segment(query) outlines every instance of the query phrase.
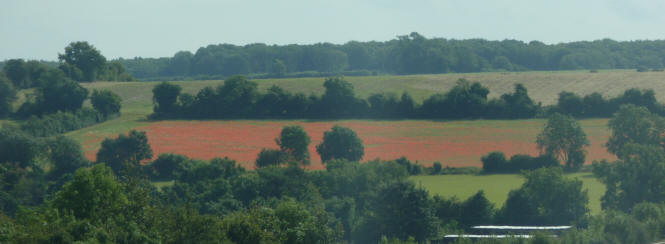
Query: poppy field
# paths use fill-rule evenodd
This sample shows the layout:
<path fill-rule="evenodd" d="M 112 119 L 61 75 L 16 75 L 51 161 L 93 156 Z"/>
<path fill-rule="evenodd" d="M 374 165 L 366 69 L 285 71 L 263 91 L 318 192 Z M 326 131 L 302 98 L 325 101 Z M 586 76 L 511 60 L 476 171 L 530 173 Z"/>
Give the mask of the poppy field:
<path fill-rule="evenodd" d="M 277 148 L 275 139 L 285 125 L 302 125 L 311 138 L 310 151 L 312 162 L 308 169 L 324 169 L 314 147 L 321 142 L 324 131 L 329 130 L 334 124 L 352 128 L 363 141 L 365 148 L 364 161 L 380 158 L 384 160 L 394 159 L 404 156 L 410 160 L 425 165 L 440 161 L 443 166 L 457 167 L 464 166 L 481 166 L 480 157 L 492 151 L 503 151 L 508 157 L 515 154 L 525 154 L 538 155 L 538 150 L 535 141 L 537 135 L 541 130 L 546 120 L 512 120 L 437 121 L 417 120 L 391 121 L 357 120 L 323 121 L 273 120 L 269 121 L 239 120 L 231 121 L 165 121 L 136 124 L 133 129 L 146 131 L 151 146 L 156 156 L 163 153 L 175 153 L 198 159 L 210 159 L 216 157 L 228 157 L 238 161 L 248 168 L 252 168 L 257 155 L 262 148 Z M 580 122 L 592 144 L 588 149 L 587 163 L 602 159 L 614 159 L 613 155 L 607 153 L 602 144 L 606 142 L 609 135 L 606 118 L 595 120 L 584 120 Z M 105 136 L 88 135 L 83 143 L 87 158 L 93 160 L 101 142 Z"/>

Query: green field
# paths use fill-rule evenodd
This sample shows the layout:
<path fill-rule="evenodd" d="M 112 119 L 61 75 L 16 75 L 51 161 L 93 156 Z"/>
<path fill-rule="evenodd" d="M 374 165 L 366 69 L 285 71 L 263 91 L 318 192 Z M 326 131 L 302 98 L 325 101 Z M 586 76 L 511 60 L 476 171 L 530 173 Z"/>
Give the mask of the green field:
<path fill-rule="evenodd" d="M 498 174 L 494 175 L 446 175 L 424 176 L 412 176 L 410 179 L 419 186 L 429 191 L 431 195 L 438 195 L 446 197 L 456 196 L 459 200 L 465 200 L 480 190 L 483 190 L 487 198 L 499 208 L 503 205 L 507 198 L 510 190 L 519 188 L 523 182 L 523 178 L 516 174 Z M 600 182 L 590 173 L 573 173 L 566 176 L 572 177 L 582 180 L 584 188 L 588 190 L 589 198 L 589 207 L 592 214 L 597 214 L 601 212 L 601 208 L 600 199 L 605 191 L 605 186 Z"/>

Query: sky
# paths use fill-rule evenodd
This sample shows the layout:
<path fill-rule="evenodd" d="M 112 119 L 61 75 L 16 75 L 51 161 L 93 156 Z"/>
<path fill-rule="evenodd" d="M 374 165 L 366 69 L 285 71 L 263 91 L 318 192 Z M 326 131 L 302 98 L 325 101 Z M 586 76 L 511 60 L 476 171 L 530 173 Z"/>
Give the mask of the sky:
<path fill-rule="evenodd" d="M 665 1 L 661 0 L 456 0 L 292 0 L 239 0 L 235 1 L 211 0 L 2 0 L 0 8 L 0 61 L 12 58 L 55 60 L 68 44 L 74 41 L 88 41 L 110 59 L 141 57 L 169 57 L 181 50 L 194 52 L 200 47 L 212 44 L 227 43 L 241 45 L 255 43 L 278 44 L 309 44 L 323 42 L 341 44 L 351 41 L 386 41 L 415 31 L 428 38 L 466 39 L 481 38 L 492 40 L 515 39 L 525 41 L 538 40 L 549 44 L 576 41 L 588 41 L 606 38 L 622 41 L 665 39 Z"/>

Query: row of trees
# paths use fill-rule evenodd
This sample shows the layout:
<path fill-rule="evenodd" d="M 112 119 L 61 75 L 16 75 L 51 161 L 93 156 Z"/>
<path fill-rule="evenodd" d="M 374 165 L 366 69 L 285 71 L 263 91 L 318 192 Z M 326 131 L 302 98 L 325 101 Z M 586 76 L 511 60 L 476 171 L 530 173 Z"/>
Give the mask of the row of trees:
<path fill-rule="evenodd" d="M 585 96 L 583 99 L 572 93 L 562 92 L 556 106 L 544 107 L 530 99 L 526 88 L 520 84 L 516 84 L 512 93 L 503 94 L 499 98 L 488 99 L 489 89 L 476 82 L 472 83 L 461 78 L 452 89 L 444 93 L 435 94 L 424 100 L 422 104 L 417 104 L 409 94 L 405 92 L 399 97 L 395 94 L 372 94 L 366 100 L 356 97 L 352 84 L 340 77 L 327 78 L 324 83 L 325 93 L 321 96 L 298 93 L 293 94 L 277 86 L 272 86 L 264 93 L 259 92 L 257 83 L 242 76 L 233 76 L 216 88 L 206 87 L 202 89 L 195 95 L 184 93 L 179 85 L 163 82 L 153 88 L 154 111 L 153 118 L 161 119 L 168 118 L 227 119 L 248 118 L 285 118 L 332 119 L 355 118 L 385 118 L 394 119 L 407 118 L 430 119 L 512 119 L 533 118 L 558 112 L 576 117 L 609 117 L 623 104 L 634 104 L 640 106 L 647 106 L 650 110 L 658 113 L 665 112 L 664 107 L 656 101 L 653 90 L 628 89 L 623 95 L 607 100 L 597 93 Z"/>
<path fill-rule="evenodd" d="M 375 94 L 364 100 L 356 97 L 351 83 L 340 77 L 329 78 L 324 81 L 325 92 L 322 96 L 299 94 L 293 94 L 277 86 L 270 87 L 264 95 L 258 91 L 257 83 L 248 80 L 242 76 L 235 76 L 228 79 L 221 85 L 214 89 L 210 87 L 204 88 L 195 96 L 181 92 L 181 86 L 168 83 L 161 83 L 153 88 L 154 118 L 212 118 L 219 119 L 242 118 L 324 118 L 328 119 L 351 118 L 518 118 L 533 118 L 540 109 L 540 105 L 536 104 L 529 98 L 526 88 L 519 84 L 515 86 L 515 93 L 505 94 L 498 99 L 487 100 L 489 90 L 478 83 L 472 84 L 465 80 L 460 80 L 455 87 L 445 94 L 436 94 L 424 101 L 422 105 L 418 106 L 407 92 L 399 98 L 394 94 Z"/>
<path fill-rule="evenodd" d="M 171 57 L 122 59 L 118 60 L 136 78 L 218 76 L 227 77 L 231 75 L 242 74 L 246 75 L 255 74 L 274 77 L 293 76 L 315 72 L 310 75 L 337 73 L 351 71 L 367 71 L 360 74 L 366 75 L 374 73 L 407 74 L 494 71 L 605 69 L 662 69 L 665 62 L 665 41 L 629 41 L 619 42 L 608 39 L 555 44 L 548 45 L 538 41 L 525 42 L 513 40 L 491 41 L 480 39 L 458 40 L 439 38 L 427 38 L 415 32 L 389 41 L 379 42 L 361 42 L 353 41 L 340 45 L 325 43 L 306 45 L 279 45 L 253 44 L 241 46 L 227 44 L 211 45 L 199 48 L 196 52 L 182 51 L 176 53 Z"/>
<path fill-rule="evenodd" d="M 67 77 L 75 81 L 89 82 L 98 80 L 107 81 L 132 81 L 136 80 L 125 70 L 125 68 L 121 63 L 116 61 L 108 62 L 101 52 L 87 42 L 82 41 L 70 43 L 66 48 L 64 54 L 58 54 L 58 58 L 59 62 L 56 68 L 63 72 Z M 45 82 L 41 77 L 44 73 L 53 68 L 43 62 L 37 61 L 25 61 L 22 59 L 11 59 L 4 62 L 2 70 L 11 81 L 15 87 L 21 89 L 35 87 Z"/>

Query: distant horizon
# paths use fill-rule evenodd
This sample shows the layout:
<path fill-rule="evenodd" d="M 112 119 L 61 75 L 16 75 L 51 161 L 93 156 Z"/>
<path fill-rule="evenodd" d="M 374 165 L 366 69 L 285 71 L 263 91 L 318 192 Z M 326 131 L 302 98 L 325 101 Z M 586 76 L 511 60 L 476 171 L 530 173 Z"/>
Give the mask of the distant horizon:
<path fill-rule="evenodd" d="M 398 35 L 393 38 L 386 40 L 373 40 L 365 41 L 351 40 L 340 43 L 326 42 L 302 43 L 272 44 L 274 43 L 255 42 L 243 44 L 227 43 L 212 43 L 201 46 L 193 50 L 179 50 L 167 56 L 155 56 L 151 57 L 145 56 L 123 57 L 116 57 L 110 58 L 104 54 L 104 50 L 102 50 L 93 43 L 87 41 L 87 42 L 94 46 L 98 50 L 109 60 L 142 58 L 168 58 L 173 57 L 174 54 L 181 51 L 188 51 L 195 54 L 198 49 L 211 45 L 222 45 L 226 44 L 238 46 L 243 46 L 257 44 L 263 44 L 269 46 L 307 45 L 311 45 L 328 43 L 335 45 L 343 45 L 349 42 L 387 42 L 393 40 L 402 35 Z M 497 39 L 497 40 L 478 37 L 474 38 L 465 38 L 461 39 L 441 37 L 432 37 L 419 33 L 429 39 L 435 39 L 458 40 L 462 41 L 465 40 L 472 40 L 477 39 L 489 41 L 502 41 L 509 40 L 520 41 L 527 44 L 533 41 L 541 42 L 547 45 L 554 45 L 581 42 L 591 42 L 600 41 L 608 39 L 613 41 L 622 42 L 651 41 L 665 41 L 665 38 L 659 39 L 642 39 L 620 40 L 609 38 L 602 38 L 590 40 L 578 40 L 554 43 L 547 43 L 540 40 L 529 40 L 507 39 Z M 63 53 L 66 46 L 63 46 L 62 49 L 55 54 L 56 58 L 51 60 L 47 59 L 32 59 L 20 57 L 7 58 L 0 60 L 1 63 L 11 59 L 15 59 L 34 60 L 46 62 L 59 62 L 56 56 L 60 53 Z M 83 41 L 87 40 L 77 40 L 71 42 Z M 412 32 L 404 34 L 405 36 Z"/>
<path fill-rule="evenodd" d="M 255 0 L 239 1 L 217 0 L 168 1 L 150 0 L 134 1 L 130 0 L 102 1 L 70 0 L 65 2 L 42 0 L 5 0 L 0 11 L 0 60 L 15 58 L 56 61 L 58 52 L 63 52 L 65 46 L 74 41 L 88 41 L 110 59 L 141 57 L 170 57 L 178 51 L 195 51 L 202 46 L 225 43 L 236 45 L 259 43 L 274 45 L 329 43 L 340 44 L 354 40 L 362 42 L 391 40 L 397 36 L 417 32 L 429 38 L 433 37 L 460 40 L 480 38 L 488 40 L 519 40 L 525 42 L 536 40 L 548 44 L 552 44 L 599 40 L 607 38 L 619 41 L 650 40 L 665 40 L 665 29 L 661 28 L 665 20 L 665 1 L 638 0 L 628 1 L 589 0 L 585 1 L 568 0 L 550 1 L 516 0 L 510 1 L 478 0 L 474 1 L 454 0 L 423 0 L 409 1 L 387 0 L 354 0 L 320 1 L 297 0 L 279 1 Z"/>

